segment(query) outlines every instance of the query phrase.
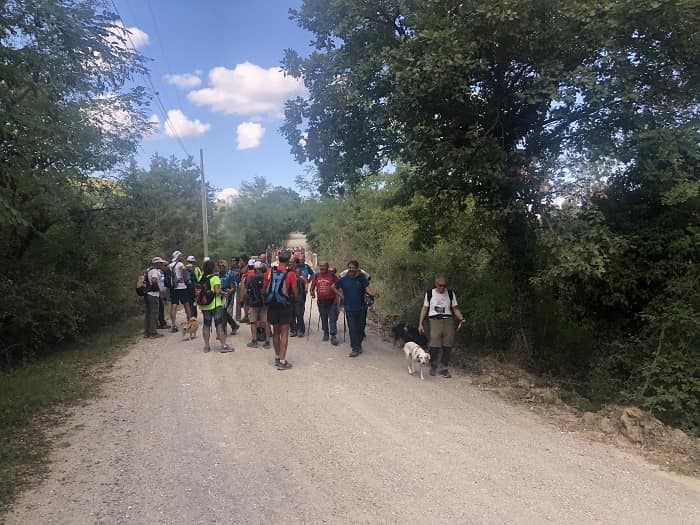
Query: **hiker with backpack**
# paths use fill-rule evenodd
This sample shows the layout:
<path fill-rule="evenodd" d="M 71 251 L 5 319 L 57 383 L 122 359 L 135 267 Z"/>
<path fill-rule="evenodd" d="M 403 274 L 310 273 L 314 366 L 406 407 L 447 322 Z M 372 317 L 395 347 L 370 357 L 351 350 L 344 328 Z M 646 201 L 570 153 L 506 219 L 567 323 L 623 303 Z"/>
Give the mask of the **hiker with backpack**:
<path fill-rule="evenodd" d="M 366 337 L 366 328 L 367 318 L 369 307 L 373 305 L 374 301 L 372 297 L 365 293 L 364 300 L 364 305 L 362 319 L 362 335 L 363 341 Z M 358 274 L 364 277 L 369 285 L 371 281 L 371 275 L 363 268 L 358 268 Z M 340 278 L 345 277 L 348 273 L 348 269 L 344 269 L 340 274 Z"/>
<path fill-rule="evenodd" d="M 421 335 L 425 334 L 424 321 L 427 315 L 430 325 L 429 349 L 430 357 L 430 375 L 435 377 L 441 350 L 442 350 L 440 375 L 445 378 L 451 377 L 448 367 L 451 348 L 453 347 L 455 333 L 453 317 L 457 317 L 460 321 L 457 330 L 463 329 L 465 318 L 459 308 L 456 295 L 453 290 L 448 288 L 448 277 L 443 274 L 437 274 L 435 278 L 435 287 L 428 290 L 425 295 L 419 319 L 418 330 Z"/>
<path fill-rule="evenodd" d="M 342 305 L 344 309 L 350 336 L 351 350 L 349 357 L 356 357 L 363 353 L 362 345 L 364 325 L 365 307 L 365 296 L 368 295 L 373 298 L 377 298 L 378 294 L 370 289 L 367 279 L 360 272 L 359 263 L 354 260 L 348 261 L 347 273 L 336 282 L 333 287 L 334 293 L 339 296 Z"/>
<path fill-rule="evenodd" d="M 313 269 L 306 263 L 303 255 L 299 254 L 293 258 L 293 269 L 297 277 L 297 296 L 294 305 L 294 311 L 291 325 L 290 326 L 290 337 L 303 337 L 306 330 L 304 319 L 305 312 L 306 294 L 310 280 L 314 274 Z"/>
<path fill-rule="evenodd" d="M 267 320 L 272 325 L 273 333 L 273 342 L 275 353 L 275 365 L 278 370 L 286 370 L 293 367 L 286 359 L 289 335 L 289 329 L 293 314 L 293 302 L 296 296 L 297 286 L 297 279 L 295 273 L 289 269 L 289 262 L 292 254 L 286 250 L 279 253 L 279 264 L 271 269 L 265 300 L 267 307 Z"/>
<path fill-rule="evenodd" d="M 259 261 L 254 262 L 255 275 L 247 279 L 244 292 L 244 299 L 248 306 L 252 340 L 246 345 L 251 348 L 258 348 L 258 330 L 264 330 L 265 338 L 262 348 L 270 348 L 270 329 L 267 320 L 267 307 L 265 304 L 265 289 L 268 282 L 266 278 L 265 265 Z"/>
<path fill-rule="evenodd" d="M 226 326 L 230 325 L 232 331 L 232 335 L 235 335 L 239 327 L 232 315 L 233 307 L 231 303 L 232 298 L 236 291 L 236 284 L 234 275 L 224 259 L 219 259 L 218 264 L 219 270 L 218 275 L 220 279 L 222 292 L 224 299 L 224 332 L 226 332 Z"/>
<path fill-rule="evenodd" d="M 140 281 L 137 287 L 137 293 L 144 297 L 145 308 L 144 327 L 144 338 L 159 338 L 164 336 L 157 332 L 158 322 L 158 312 L 161 295 L 163 294 L 160 287 L 160 277 L 162 266 L 168 262 L 159 257 L 153 257 L 151 264 L 140 278 Z"/>
<path fill-rule="evenodd" d="M 329 271 L 329 263 L 325 261 L 319 262 L 319 272 L 313 276 L 310 287 L 310 295 L 312 299 L 317 298 L 317 302 L 323 333 L 323 341 L 330 341 L 332 345 L 337 346 L 339 343 L 337 337 L 338 303 L 338 298 L 333 289 L 334 284 L 338 280 L 337 276 Z"/>
<path fill-rule="evenodd" d="M 215 265 L 213 260 L 206 260 L 203 265 L 203 275 L 198 284 L 199 290 L 197 298 L 197 302 L 203 315 L 203 325 L 202 334 L 204 342 L 204 347 L 203 351 L 207 353 L 211 350 L 210 345 L 210 334 L 212 321 L 214 321 L 216 331 L 216 335 L 220 343 L 220 353 L 234 352 L 234 349 L 226 343 L 226 334 L 224 328 L 225 321 L 223 292 L 219 276 L 215 271 Z"/>
<path fill-rule="evenodd" d="M 192 317 L 198 317 L 198 313 L 196 303 L 196 296 L 195 292 L 196 288 L 196 284 L 201 279 L 202 273 L 201 269 L 196 264 L 196 258 L 191 255 L 186 258 L 185 268 L 186 272 L 185 281 L 192 310 Z"/>
<path fill-rule="evenodd" d="M 172 263 L 168 266 L 169 272 L 169 280 L 166 274 L 166 286 L 169 284 L 171 300 L 171 332 L 177 332 L 178 330 L 176 319 L 178 305 L 183 304 L 186 314 L 187 320 L 191 319 L 192 313 L 187 286 L 185 281 L 186 275 L 186 268 L 182 261 L 182 254 L 178 249 L 172 253 Z"/>

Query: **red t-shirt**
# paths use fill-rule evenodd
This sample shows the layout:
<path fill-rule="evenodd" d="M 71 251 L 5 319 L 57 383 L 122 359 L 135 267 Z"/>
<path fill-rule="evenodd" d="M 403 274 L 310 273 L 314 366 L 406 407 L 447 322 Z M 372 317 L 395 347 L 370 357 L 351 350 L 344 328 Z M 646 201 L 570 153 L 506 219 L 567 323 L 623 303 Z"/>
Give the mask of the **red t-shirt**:
<path fill-rule="evenodd" d="M 327 273 L 317 273 L 312 277 L 312 282 L 316 288 L 316 294 L 319 301 L 324 301 L 336 299 L 336 295 L 333 290 L 333 286 L 337 280 L 336 276 L 329 272 Z"/>

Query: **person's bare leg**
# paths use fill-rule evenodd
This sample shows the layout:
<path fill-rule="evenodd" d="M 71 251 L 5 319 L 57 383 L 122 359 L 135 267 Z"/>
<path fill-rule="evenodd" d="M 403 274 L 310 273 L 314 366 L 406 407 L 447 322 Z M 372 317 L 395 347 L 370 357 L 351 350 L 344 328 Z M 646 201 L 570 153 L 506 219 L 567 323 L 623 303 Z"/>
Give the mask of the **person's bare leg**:
<path fill-rule="evenodd" d="M 188 322 L 192 317 L 192 312 L 190 306 L 191 305 L 187 302 L 184 303 L 184 307 L 187 317 Z"/>
<path fill-rule="evenodd" d="M 217 335 L 220 343 L 223 347 L 226 343 L 226 334 L 225 329 L 224 331 L 223 328 L 220 330 L 217 329 Z"/>
<path fill-rule="evenodd" d="M 250 323 L 251 329 L 251 341 L 255 342 L 256 340 L 257 342 L 257 330 L 258 322 L 254 322 L 256 323 Z"/>
<path fill-rule="evenodd" d="M 286 355 L 289 338 L 289 333 L 290 325 L 278 325 L 279 333 L 279 352 L 278 356 L 282 361 L 286 360 Z"/>
<path fill-rule="evenodd" d="M 211 346 L 209 345 L 210 337 L 210 333 L 211 327 L 203 326 L 202 329 L 202 336 L 206 347 Z"/>
<path fill-rule="evenodd" d="M 273 344 L 275 352 L 276 357 L 280 359 L 281 332 L 280 334 L 281 329 L 281 325 L 272 325 L 273 332 L 272 333 Z"/>
<path fill-rule="evenodd" d="M 170 311 L 172 325 L 173 327 L 177 326 L 176 323 L 176 318 L 178 305 L 173 303 L 172 305 L 171 303 L 171 313 Z"/>

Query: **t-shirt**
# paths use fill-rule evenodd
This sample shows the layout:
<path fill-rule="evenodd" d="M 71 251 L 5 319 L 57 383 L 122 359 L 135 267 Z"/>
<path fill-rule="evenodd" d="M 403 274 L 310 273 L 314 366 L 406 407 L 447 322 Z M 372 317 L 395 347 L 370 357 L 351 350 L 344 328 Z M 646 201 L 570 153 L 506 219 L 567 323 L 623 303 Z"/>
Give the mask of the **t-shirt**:
<path fill-rule="evenodd" d="M 335 283 L 338 279 L 337 277 L 329 272 L 325 273 L 318 273 L 313 276 L 312 282 L 316 288 L 316 295 L 319 301 L 327 301 L 336 299 L 336 295 L 332 288 Z"/>
<path fill-rule="evenodd" d="M 346 312 L 350 312 L 361 311 L 365 309 L 365 301 L 364 297 L 368 284 L 367 280 L 362 275 L 354 277 L 347 275 L 345 277 L 341 277 L 335 284 L 336 289 L 342 289 L 344 300 L 344 307 Z"/>
<path fill-rule="evenodd" d="M 214 301 L 213 301 L 208 305 L 198 305 L 201 310 L 206 311 L 214 310 L 215 308 L 223 306 L 223 299 L 221 295 L 215 295 Z M 216 285 L 221 286 L 221 281 L 218 275 L 211 275 L 209 278 L 211 290 L 215 292 Z"/>
<path fill-rule="evenodd" d="M 152 281 L 154 278 L 157 280 L 159 288 L 158 290 L 152 290 L 150 286 L 147 294 L 155 297 L 159 297 L 160 293 L 160 286 L 161 280 L 165 280 L 161 277 L 162 273 L 161 271 L 155 268 L 151 268 L 148 272 L 147 277 L 149 285 L 151 285 Z"/>
<path fill-rule="evenodd" d="M 428 313 L 429 318 L 436 317 L 452 316 L 451 308 L 458 306 L 456 295 L 453 291 L 452 294 L 452 303 L 450 308 L 450 299 L 447 289 L 440 294 L 437 289 L 433 289 L 430 304 L 428 304 L 428 293 L 425 294 L 424 299 L 423 306 L 429 308 Z"/>
<path fill-rule="evenodd" d="M 178 262 L 171 264 L 171 268 L 174 274 L 175 289 L 186 289 L 187 287 L 184 281 L 185 273 L 184 275 L 185 270 L 185 266 L 182 262 L 178 261 Z"/>

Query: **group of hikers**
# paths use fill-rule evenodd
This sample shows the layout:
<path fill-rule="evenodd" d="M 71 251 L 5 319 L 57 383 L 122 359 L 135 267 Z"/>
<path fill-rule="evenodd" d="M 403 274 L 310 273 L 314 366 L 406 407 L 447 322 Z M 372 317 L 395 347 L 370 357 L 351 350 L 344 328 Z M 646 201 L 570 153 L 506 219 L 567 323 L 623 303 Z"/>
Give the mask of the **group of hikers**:
<path fill-rule="evenodd" d="M 316 273 L 306 261 L 304 250 L 270 249 L 269 245 L 267 251 L 251 258 L 246 254 L 215 262 L 206 256 L 200 269 L 194 256 L 185 257 L 179 250 L 174 251 L 170 262 L 155 256 L 136 288 L 145 297 L 144 337 L 149 338 L 164 337 L 156 331 L 163 328 L 177 333 L 176 317 L 178 306 L 182 304 L 189 322 L 197 322 L 198 309 L 202 311 L 204 352 L 210 352 L 211 326 L 213 322 L 222 353 L 235 351 L 227 342 L 227 326 L 235 336 L 240 327 L 239 323 L 250 323 L 251 340 L 246 345 L 256 349 L 261 342 L 264 349 L 274 346 L 275 356 L 274 365 L 280 370 L 290 369 L 293 365 L 286 359 L 289 337 L 303 337 L 307 332 L 305 317 L 307 295 L 316 301 L 322 333 L 322 341 L 338 346 L 338 319 L 342 309 L 350 342 L 350 358 L 362 355 L 368 309 L 379 295 L 369 287 L 370 275 L 353 259 L 341 273 L 326 261 L 321 261 Z M 435 375 L 440 362 L 440 376 L 451 378 L 448 368 L 450 353 L 455 338 L 454 317 L 459 320 L 458 330 L 464 326 L 464 317 L 459 308 L 455 292 L 448 287 L 447 275 L 437 274 L 434 287 L 425 294 L 416 332 L 424 338 L 426 317 L 430 324 L 430 337 L 427 341 L 430 358 L 430 374 Z M 165 321 L 165 303 L 169 290 L 171 326 Z"/>

